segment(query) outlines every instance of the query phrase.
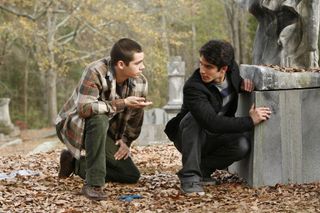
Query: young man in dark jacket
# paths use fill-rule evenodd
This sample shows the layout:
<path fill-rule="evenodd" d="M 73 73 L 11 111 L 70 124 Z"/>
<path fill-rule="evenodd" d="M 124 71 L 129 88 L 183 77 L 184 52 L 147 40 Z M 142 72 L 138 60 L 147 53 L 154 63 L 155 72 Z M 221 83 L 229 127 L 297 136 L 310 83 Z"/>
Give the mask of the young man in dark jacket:
<path fill-rule="evenodd" d="M 217 169 L 225 169 L 234 162 L 240 160 L 246 156 L 250 149 L 250 142 L 247 133 L 256 125 L 266 120 L 270 117 L 271 112 L 268 107 L 257 107 L 252 106 L 247 117 L 235 117 L 235 113 L 237 109 L 238 95 L 239 91 L 249 92 L 253 91 L 253 84 L 251 80 L 241 78 L 238 66 L 234 59 L 234 51 L 232 46 L 227 42 L 216 40 L 211 40 L 201 47 L 200 51 L 200 66 L 186 82 L 183 91 L 183 103 L 181 111 L 178 115 L 169 121 L 165 131 L 170 139 L 173 140 L 176 147 L 182 154 L 182 169 L 177 173 L 181 182 L 181 190 L 185 193 L 196 193 L 200 195 L 204 194 L 202 186 L 205 182 L 212 183 L 215 181 L 211 178 L 211 174 Z M 175 129 L 179 129 L 178 133 Z"/>

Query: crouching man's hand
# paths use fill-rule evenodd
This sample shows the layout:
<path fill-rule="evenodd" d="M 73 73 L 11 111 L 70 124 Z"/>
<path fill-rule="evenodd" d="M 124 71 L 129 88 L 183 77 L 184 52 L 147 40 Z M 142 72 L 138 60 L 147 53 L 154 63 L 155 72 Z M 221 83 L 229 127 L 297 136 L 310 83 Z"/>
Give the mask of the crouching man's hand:
<path fill-rule="evenodd" d="M 124 99 L 124 101 L 126 106 L 132 108 L 143 108 L 152 104 L 152 102 L 150 101 L 146 101 L 146 99 L 144 97 L 130 96 Z"/>
<path fill-rule="evenodd" d="M 271 112 L 270 108 L 268 107 L 255 107 L 255 105 L 253 104 L 249 112 L 249 114 L 253 121 L 254 125 L 256 125 L 270 118 Z"/>
<path fill-rule="evenodd" d="M 252 80 L 248 79 L 244 79 L 241 83 L 241 91 L 248 92 L 252 92 L 254 89 L 254 85 Z"/>
<path fill-rule="evenodd" d="M 116 141 L 116 145 L 120 146 L 119 147 L 118 151 L 114 154 L 115 159 L 118 160 L 124 159 L 124 160 L 128 158 L 130 155 L 130 149 L 125 142 L 122 141 L 122 139 Z"/>

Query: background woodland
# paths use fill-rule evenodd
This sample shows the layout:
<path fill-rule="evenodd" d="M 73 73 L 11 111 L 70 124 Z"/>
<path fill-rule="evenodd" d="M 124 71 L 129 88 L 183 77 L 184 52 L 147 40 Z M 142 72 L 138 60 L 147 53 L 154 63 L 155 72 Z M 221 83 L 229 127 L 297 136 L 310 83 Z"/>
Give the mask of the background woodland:
<path fill-rule="evenodd" d="M 10 107 L 11 119 L 15 122 L 23 123 L 29 128 L 38 128 L 52 125 L 59 110 L 70 95 L 78 82 L 84 68 L 88 63 L 108 55 L 112 44 L 122 37 L 129 37 L 138 41 L 144 48 L 146 69 L 144 73 L 149 81 L 149 99 L 153 101 L 153 107 L 163 107 L 167 101 L 167 64 L 171 56 L 181 56 L 186 63 L 186 77 L 188 77 L 198 65 L 198 50 L 202 44 L 211 39 L 223 39 L 232 43 L 236 50 L 236 58 L 239 63 L 251 63 L 251 52 L 257 23 L 254 17 L 247 13 L 244 8 L 239 8 L 233 0 L 78 0 L 1 0 L 0 8 L 0 98 L 6 97 L 11 98 Z"/>

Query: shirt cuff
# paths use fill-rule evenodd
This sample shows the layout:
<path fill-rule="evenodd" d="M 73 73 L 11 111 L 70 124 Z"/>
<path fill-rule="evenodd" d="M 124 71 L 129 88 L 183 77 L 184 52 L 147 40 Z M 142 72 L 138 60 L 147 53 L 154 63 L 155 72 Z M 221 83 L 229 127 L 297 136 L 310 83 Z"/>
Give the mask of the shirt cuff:
<path fill-rule="evenodd" d="M 123 136 L 122 137 L 122 141 L 127 144 L 128 147 L 130 147 L 132 143 L 132 141 L 130 141 L 127 137 Z"/>

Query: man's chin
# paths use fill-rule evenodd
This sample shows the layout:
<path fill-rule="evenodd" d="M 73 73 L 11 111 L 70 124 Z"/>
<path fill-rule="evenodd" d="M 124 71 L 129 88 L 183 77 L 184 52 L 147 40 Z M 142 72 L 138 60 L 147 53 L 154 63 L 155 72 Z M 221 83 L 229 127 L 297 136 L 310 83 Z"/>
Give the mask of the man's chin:
<path fill-rule="evenodd" d="M 205 83 L 210 83 L 212 81 L 209 79 L 203 79 L 202 77 L 202 81 Z"/>

